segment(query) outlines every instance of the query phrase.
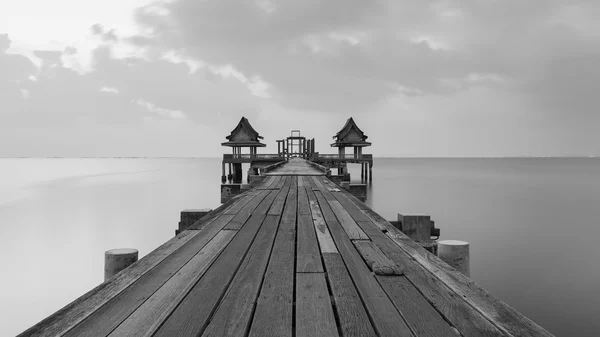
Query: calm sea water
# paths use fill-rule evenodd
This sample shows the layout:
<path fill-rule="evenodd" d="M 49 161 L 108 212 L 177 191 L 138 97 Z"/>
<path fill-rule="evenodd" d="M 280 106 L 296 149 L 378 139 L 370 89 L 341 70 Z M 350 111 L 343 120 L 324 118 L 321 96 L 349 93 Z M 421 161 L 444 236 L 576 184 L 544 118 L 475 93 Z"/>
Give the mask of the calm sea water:
<path fill-rule="evenodd" d="M 376 159 L 367 204 L 388 219 L 396 219 L 398 213 L 429 213 L 441 229 L 442 239 L 460 239 L 471 243 L 471 277 L 490 292 L 558 336 L 596 336 L 599 329 L 600 285 L 600 245 L 595 243 L 600 235 L 600 159 Z M 135 247 L 143 256 L 173 236 L 181 209 L 219 206 L 220 158 L 208 159 L 0 159 L 0 318 L 0 335 L 15 335 L 62 307 L 103 281 L 103 254 L 105 250 L 120 247 Z M 360 178 L 359 166 L 349 168 L 354 178 Z"/>

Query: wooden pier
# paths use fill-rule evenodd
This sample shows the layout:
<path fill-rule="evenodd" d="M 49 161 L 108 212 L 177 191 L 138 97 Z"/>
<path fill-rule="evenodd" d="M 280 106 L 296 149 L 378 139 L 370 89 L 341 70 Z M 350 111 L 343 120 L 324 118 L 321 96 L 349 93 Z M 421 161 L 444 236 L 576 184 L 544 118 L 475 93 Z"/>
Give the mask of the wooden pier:
<path fill-rule="evenodd" d="M 302 159 L 293 159 L 274 170 L 255 187 L 234 197 L 140 260 L 49 317 L 24 332 L 20 336 L 252 336 L 258 337 L 351 336 L 552 336 L 548 332 L 421 247 L 351 194 L 332 182 L 311 164 Z"/>

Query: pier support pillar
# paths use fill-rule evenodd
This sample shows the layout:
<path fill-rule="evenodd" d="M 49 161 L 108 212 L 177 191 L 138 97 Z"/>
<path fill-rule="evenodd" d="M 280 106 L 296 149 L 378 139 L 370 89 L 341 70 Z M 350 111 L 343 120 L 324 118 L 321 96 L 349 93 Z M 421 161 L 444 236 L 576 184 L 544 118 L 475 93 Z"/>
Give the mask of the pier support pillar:
<path fill-rule="evenodd" d="M 373 174 L 372 173 L 372 164 L 368 163 L 370 164 L 366 164 L 368 165 L 369 173 L 369 181 L 372 181 Z"/>
<path fill-rule="evenodd" d="M 438 242 L 438 257 L 451 266 L 466 276 L 470 278 L 470 262 L 469 243 L 463 241 L 453 240 L 443 240 Z"/>
<path fill-rule="evenodd" d="M 233 183 L 241 184 L 242 182 L 242 175 L 243 177 L 242 170 L 242 163 L 233 163 Z"/>
<path fill-rule="evenodd" d="M 109 250 L 105 252 L 104 280 L 105 281 L 129 266 L 138 260 L 138 250 L 129 248 L 123 248 L 119 249 L 115 249 Z"/>
<path fill-rule="evenodd" d="M 364 178 L 365 164 L 363 163 L 361 163 L 361 180 L 364 180 Z"/>
<path fill-rule="evenodd" d="M 221 176 L 222 183 L 225 183 L 226 179 L 225 172 L 225 164 L 226 163 L 222 162 L 222 178 Z"/>

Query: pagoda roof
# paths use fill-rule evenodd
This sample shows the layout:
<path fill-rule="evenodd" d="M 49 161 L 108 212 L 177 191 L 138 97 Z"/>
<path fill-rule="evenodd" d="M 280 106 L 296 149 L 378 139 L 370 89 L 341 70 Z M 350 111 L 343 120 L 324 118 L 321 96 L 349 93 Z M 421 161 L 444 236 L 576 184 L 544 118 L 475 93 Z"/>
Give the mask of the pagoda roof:
<path fill-rule="evenodd" d="M 222 146 L 239 147 L 262 147 L 267 146 L 259 141 L 264 138 L 252 127 L 247 118 L 242 117 L 237 125 L 231 132 L 229 136 L 226 136 L 227 142 L 222 143 Z"/>
<path fill-rule="evenodd" d="M 356 124 L 352 117 L 350 117 L 340 131 L 336 133 L 336 135 L 332 137 L 336 140 L 335 143 L 331 144 L 332 147 L 343 146 L 369 146 L 372 144 L 370 142 L 366 142 L 367 137 L 364 133 Z"/>

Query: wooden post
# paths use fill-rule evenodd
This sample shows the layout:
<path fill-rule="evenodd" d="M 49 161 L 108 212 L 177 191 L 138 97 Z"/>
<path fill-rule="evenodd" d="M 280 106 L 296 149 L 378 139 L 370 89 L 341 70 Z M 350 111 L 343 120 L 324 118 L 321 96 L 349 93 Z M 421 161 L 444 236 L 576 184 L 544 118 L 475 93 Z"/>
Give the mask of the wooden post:
<path fill-rule="evenodd" d="M 443 240 L 438 242 L 438 257 L 455 269 L 464 274 L 465 276 L 470 277 L 470 262 L 469 243 L 463 241 L 453 240 Z"/>
<path fill-rule="evenodd" d="M 431 221 L 429 215 L 406 215 L 398 214 L 397 219 L 401 224 L 401 231 L 415 241 L 420 242 L 430 241 L 431 233 Z"/>
<path fill-rule="evenodd" d="M 179 225 L 174 234 L 177 235 L 182 231 L 186 229 L 200 219 L 212 211 L 212 209 L 205 208 L 207 209 L 188 209 L 181 211 L 181 215 Z"/>
<path fill-rule="evenodd" d="M 370 163 L 366 164 L 368 165 L 369 173 L 369 181 L 372 181 L 373 174 L 372 173 L 372 164 Z"/>
<path fill-rule="evenodd" d="M 368 163 L 365 163 L 365 180 L 366 182 L 369 178 Z"/>
<path fill-rule="evenodd" d="M 138 260 L 138 250 L 134 249 L 126 248 L 122 248 L 120 249 L 115 249 L 109 250 L 105 252 L 104 280 L 105 281 L 129 266 Z"/>

